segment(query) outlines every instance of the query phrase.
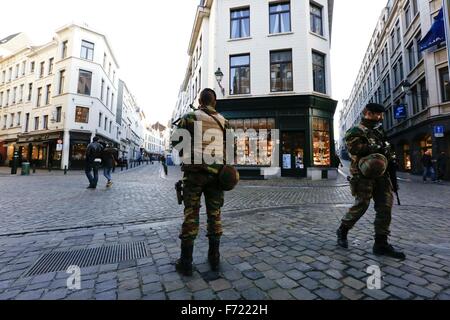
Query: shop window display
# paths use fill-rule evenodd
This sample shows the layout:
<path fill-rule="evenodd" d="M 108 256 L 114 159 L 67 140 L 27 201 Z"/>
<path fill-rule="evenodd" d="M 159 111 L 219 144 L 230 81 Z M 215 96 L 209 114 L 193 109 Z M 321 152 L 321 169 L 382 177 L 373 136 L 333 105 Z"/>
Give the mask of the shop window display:
<path fill-rule="evenodd" d="M 330 129 L 329 121 L 327 119 L 317 118 L 313 118 L 313 157 L 315 166 L 330 166 L 331 162 Z"/>
<path fill-rule="evenodd" d="M 404 169 L 407 170 L 411 170 L 411 161 L 410 148 L 409 144 L 405 144 L 403 147 L 404 163 Z"/>
<path fill-rule="evenodd" d="M 80 161 L 85 159 L 85 157 L 87 146 L 85 143 L 75 143 L 74 145 L 73 143 L 72 154 L 72 160 L 76 161 Z"/>
<path fill-rule="evenodd" d="M 271 162 L 272 150 L 273 144 L 271 140 L 271 129 L 275 129 L 275 119 L 269 118 L 262 118 L 258 119 L 238 119 L 229 121 L 230 125 L 236 133 L 235 140 L 235 163 L 238 165 L 250 166 L 254 165 L 259 166 L 270 166 Z"/>

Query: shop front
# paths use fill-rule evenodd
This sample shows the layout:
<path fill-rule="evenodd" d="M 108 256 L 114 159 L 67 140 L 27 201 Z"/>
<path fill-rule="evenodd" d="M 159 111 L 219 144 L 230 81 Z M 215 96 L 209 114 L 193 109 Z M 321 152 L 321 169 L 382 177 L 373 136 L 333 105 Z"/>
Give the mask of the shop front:
<path fill-rule="evenodd" d="M 433 159 L 436 159 L 441 152 L 445 153 L 448 158 L 450 155 L 450 119 L 443 119 L 441 120 L 433 120 L 414 127 L 410 127 L 389 137 L 391 143 L 394 147 L 398 160 L 400 171 L 409 172 L 413 174 L 420 175 L 423 173 L 423 166 L 421 161 L 422 157 L 427 150 L 431 150 Z M 439 135 L 435 134 L 435 127 L 438 126 L 444 128 L 444 131 Z M 448 171 L 445 179 L 450 179 L 450 174 Z M 447 168 L 449 167 L 450 161 L 447 161 Z"/>
<path fill-rule="evenodd" d="M 91 141 L 91 133 L 85 133 L 71 132 L 70 135 L 69 161 L 69 169 L 77 169 L 82 170 L 85 166 L 85 158 L 87 147 Z"/>
<path fill-rule="evenodd" d="M 2 166 L 6 164 L 7 158 L 7 148 L 4 142 L 0 142 L 0 166 Z"/>
<path fill-rule="evenodd" d="M 218 100 L 217 110 L 228 119 L 231 127 L 237 132 L 242 132 L 246 134 L 235 134 L 235 164 L 243 178 L 261 179 L 275 176 L 292 177 L 310 177 L 320 175 L 320 178 L 329 178 L 328 173 L 333 166 L 331 154 L 335 153 L 333 139 L 333 117 L 337 102 L 332 100 L 315 96 L 281 96 L 273 97 Z M 272 153 L 278 151 L 278 155 Z"/>
<path fill-rule="evenodd" d="M 19 162 L 29 162 L 33 168 L 61 168 L 62 150 L 58 150 L 57 145 L 58 141 L 62 139 L 63 132 L 56 132 L 54 133 L 35 135 L 19 135 L 15 148 L 17 148 L 19 155 Z"/>

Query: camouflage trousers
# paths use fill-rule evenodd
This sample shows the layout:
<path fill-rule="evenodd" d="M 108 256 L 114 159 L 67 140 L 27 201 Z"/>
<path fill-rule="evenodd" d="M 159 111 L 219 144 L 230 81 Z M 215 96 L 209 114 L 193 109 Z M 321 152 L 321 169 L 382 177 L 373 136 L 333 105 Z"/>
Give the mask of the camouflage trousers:
<path fill-rule="evenodd" d="M 201 197 L 204 193 L 206 207 L 207 219 L 207 237 L 218 239 L 222 236 L 221 208 L 224 203 L 224 193 L 219 187 L 217 175 L 200 172 L 195 173 L 191 172 L 185 172 L 183 182 L 184 216 L 184 220 L 179 237 L 182 241 L 192 242 L 193 243 L 198 235 L 199 229 L 199 215 L 201 204 Z"/>
<path fill-rule="evenodd" d="M 355 203 L 349 210 L 342 220 L 342 225 L 349 229 L 353 228 L 356 223 L 365 213 L 369 207 L 371 198 L 373 200 L 376 213 L 374 224 L 376 235 L 389 235 L 390 233 L 391 216 L 393 203 L 393 189 L 389 177 L 385 176 L 374 179 L 370 179 L 359 176 L 354 176 L 350 182 L 352 195 L 355 197 Z"/>

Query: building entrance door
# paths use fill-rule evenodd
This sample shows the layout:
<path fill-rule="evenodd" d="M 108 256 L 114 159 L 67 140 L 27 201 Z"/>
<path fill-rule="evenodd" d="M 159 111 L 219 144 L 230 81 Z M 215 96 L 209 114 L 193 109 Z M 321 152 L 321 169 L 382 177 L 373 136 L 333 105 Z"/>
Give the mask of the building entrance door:
<path fill-rule="evenodd" d="M 282 170 L 282 176 L 299 177 L 306 177 L 307 173 L 306 165 L 305 161 L 306 157 L 306 146 L 305 131 L 291 131 L 289 132 L 283 132 L 281 142 L 281 157 L 280 161 Z"/>

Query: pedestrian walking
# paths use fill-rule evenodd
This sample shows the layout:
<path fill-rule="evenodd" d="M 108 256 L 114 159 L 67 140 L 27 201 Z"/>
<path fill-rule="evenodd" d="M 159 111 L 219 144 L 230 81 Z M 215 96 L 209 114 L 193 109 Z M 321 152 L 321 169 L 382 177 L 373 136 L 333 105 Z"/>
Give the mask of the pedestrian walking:
<path fill-rule="evenodd" d="M 103 151 L 103 158 L 102 156 L 103 164 L 103 173 L 107 181 L 106 187 L 108 188 L 112 186 L 113 182 L 112 181 L 112 171 L 114 167 L 115 167 L 118 160 L 117 153 L 118 155 L 118 150 L 111 145 L 112 144 L 107 144 L 105 149 Z"/>
<path fill-rule="evenodd" d="M 207 164 L 203 152 L 209 145 L 205 142 L 199 144 L 193 143 L 196 138 L 203 137 L 207 130 L 219 130 L 224 133 L 229 126 L 228 121 L 216 111 L 216 93 L 211 89 L 205 89 L 200 93 L 199 104 L 199 109 L 186 115 L 177 122 L 177 128 L 189 131 L 194 147 L 189 154 L 183 154 L 184 159 L 190 158 L 189 162 L 185 160 L 182 169 L 184 175 L 183 180 L 177 184 L 177 191 L 182 191 L 179 201 L 184 201 L 184 219 L 179 237 L 181 241 L 181 253 L 180 258 L 176 263 L 176 270 L 180 273 L 188 276 L 192 275 L 192 258 L 194 243 L 199 231 L 199 215 L 201 204 L 201 197 L 204 193 L 206 207 L 207 221 L 207 236 L 209 240 L 208 260 L 212 271 L 218 271 L 220 260 L 219 246 L 222 234 L 221 209 L 224 203 L 224 192 L 232 189 L 237 183 L 239 176 L 235 169 L 224 165 L 224 143 L 225 135 L 215 138 L 217 145 L 215 152 L 215 159 L 220 159 Z M 201 121 L 202 132 L 196 136 L 194 128 L 196 121 Z M 199 157 L 204 160 L 202 164 L 191 164 Z M 226 187 L 223 180 L 232 182 Z"/>
<path fill-rule="evenodd" d="M 168 169 L 167 165 L 166 158 L 163 154 L 161 157 L 161 163 L 163 167 L 164 173 L 167 177 L 168 173 Z"/>
<path fill-rule="evenodd" d="M 436 180 L 436 176 L 435 171 L 433 164 L 432 152 L 429 148 L 424 154 L 422 157 L 421 162 L 423 166 L 423 180 L 424 184 L 427 181 L 427 177 L 430 177 L 433 182 L 437 181 Z"/>
<path fill-rule="evenodd" d="M 437 160 L 437 170 L 438 172 L 437 181 L 440 182 L 445 178 L 447 170 L 447 162 L 448 158 L 445 153 L 446 152 L 441 152 Z"/>
<path fill-rule="evenodd" d="M 98 142 L 99 138 L 94 136 L 93 142 L 89 144 L 86 150 L 85 165 L 85 173 L 89 181 L 88 189 L 96 189 L 98 181 L 98 170 L 101 165 L 102 161 L 102 156 L 103 146 Z M 93 171 L 93 176 L 92 174 Z"/>
<path fill-rule="evenodd" d="M 348 233 L 365 213 L 369 207 L 371 198 L 375 203 L 374 207 L 376 212 L 375 223 L 375 241 L 372 252 L 376 255 L 382 255 L 405 260 L 405 254 L 395 249 L 387 242 L 390 234 L 391 214 L 393 202 L 393 189 L 388 170 L 388 163 L 394 160 L 395 156 L 391 150 L 389 144 L 386 140 L 383 129 L 383 118 L 385 110 L 382 105 L 369 103 L 364 109 L 361 123 L 347 131 L 345 141 L 352 160 L 350 171 L 352 175 L 350 182 L 351 193 L 355 198 L 355 202 L 341 221 L 341 225 L 337 232 L 338 245 L 344 248 L 348 248 L 348 242 L 347 237 Z"/>

